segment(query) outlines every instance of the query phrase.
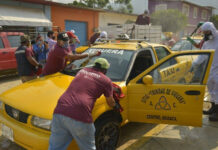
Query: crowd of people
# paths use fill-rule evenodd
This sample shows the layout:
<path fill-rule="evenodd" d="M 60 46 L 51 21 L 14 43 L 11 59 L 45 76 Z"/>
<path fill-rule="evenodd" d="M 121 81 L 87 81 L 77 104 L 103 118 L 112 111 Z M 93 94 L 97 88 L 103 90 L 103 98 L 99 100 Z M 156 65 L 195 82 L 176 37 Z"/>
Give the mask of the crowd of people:
<path fill-rule="evenodd" d="M 53 115 L 51 131 L 51 135 L 49 143 L 49 150 L 62 150 L 66 149 L 72 140 L 75 139 L 79 147 L 84 150 L 90 149 L 95 150 L 95 129 L 91 113 L 97 98 L 104 94 L 108 105 L 113 108 L 114 107 L 118 108 L 113 97 L 113 88 L 112 81 L 105 75 L 110 65 L 106 59 L 97 57 L 92 68 L 85 68 L 79 71 L 68 88 L 59 99 Z M 71 31 L 58 33 L 56 42 L 55 39 L 54 32 L 50 31 L 47 33 L 48 39 L 44 40 L 42 36 L 37 36 L 36 41 L 31 45 L 29 36 L 25 35 L 21 36 L 21 46 L 16 50 L 15 54 L 17 62 L 19 75 L 23 83 L 24 82 L 37 78 L 37 75 L 44 76 L 56 73 L 64 69 L 67 61 L 73 62 L 72 61 L 88 57 L 89 58 L 101 55 L 98 51 L 91 53 L 76 54 L 76 44 L 80 42 L 77 36 Z M 102 32 L 96 37 L 95 41 L 97 41 L 101 38 L 107 38 L 107 32 Z M 38 72 L 42 67 L 42 72 Z"/>
<path fill-rule="evenodd" d="M 77 54 L 76 51 L 77 44 L 81 44 L 79 38 L 75 34 L 75 30 L 70 30 L 72 31 L 58 33 L 57 38 L 53 31 L 48 31 L 46 40 L 44 40 L 42 36 L 38 35 L 35 40 L 30 41 L 30 36 L 26 35 L 21 36 L 21 43 L 19 47 L 15 53 L 18 69 L 18 73 L 22 81 L 25 82 L 36 78 L 39 76 L 43 76 L 55 73 L 61 71 L 65 68 L 67 60 L 71 62 L 75 60 L 80 59 L 87 57 L 93 57 L 99 54 L 96 53 L 88 54 Z M 107 32 L 103 31 L 93 40 L 91 37 L 90 42 L 92 44 L 102 38 L 107 38 Z"/>
<path fill-rule="evenodd" d="M 82 149 L 95 149 L 95 129 L 91 114 L 95 102 L 103 93 L 106 98 L 107 104 L 111 107 L 116 107 L 116 104 L 113 98 L 113 89 L 111 80 L 105 75 L 110 65 L 106 59 L 102 58 L 96 58 L 93 68 L 85 68 L 79 71 L 75 78 L 71 83 L 69 87 L 59 99 L 56 107 L 54 111 L 51 131 L 52 133 L 50 138 L 49 149 L 54 150 L 66 149 L 72 139 L 75 139 L 81 150 Z M 80 43 L 79 38 L 75 35 L 75 31 L 71 30 L 72 31 L 58 33 L 57 38 L 54 35 L 54 31 L 49 31 L 47 34 L 47 38 L 45 41 L 42 36 L 38 35 L 33 45 L 31 45 L 29 36 L 25 35 L 21 36 L 21 46 L 16 50 L 15 54 L 17 62 L 19 76 L 21 77 L 22 82 L 24 82 L 37 78 L 37 76 L 46 76 L 61 71 L 65 68 L 67 61 L 73 62 L 72 61 L 88 57 L 89 58 L 99 56 L 99 52 L 78 54 L 76 52 L 76 44 Z M 207 86 L 211 96 L 212 106 L 210 110 L 203 113 L 211 115 L 209 117 L 209 121 L 218 121 L 218 99 L 216 95 L 218 94 L 218 63 L 216 62 L 218 59 L 218 32 L 214 26 L 214 24 L 210 22 L 205 22 L 201 28 L 205 38 L 199 43 L 195 43 L 189 36 L 188 39 L 193 45 L 202 49 L 215 49 L 215 53 Z M 100 41 L 103 39 L 107 38 L 107 32 L 103 31 L 101 32 L 97 32 L 90 38 L 89 45 L 90 47 L 96 42 Z M 147 15 L 147 11 L 137 19 L 137 24 L 149 24 L 149 18 Z M 204 58 L 200 57 L 193 62 L 192 67 L 196 67 L 200 64 L 204 63 Z"/>

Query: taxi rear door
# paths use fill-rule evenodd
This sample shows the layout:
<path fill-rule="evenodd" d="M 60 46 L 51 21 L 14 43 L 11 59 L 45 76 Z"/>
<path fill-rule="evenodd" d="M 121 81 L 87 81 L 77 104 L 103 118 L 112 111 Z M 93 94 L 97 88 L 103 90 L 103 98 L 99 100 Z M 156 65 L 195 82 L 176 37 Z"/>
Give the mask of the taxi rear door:
<path fill-rule="evenodd" d="M 129 101 L 128 106 L 128 120 L 135 122 L 156 123 L 175 124 L 179 125 L 202 126 L 202 117 L 203 101 L 205 90 L 206 85 L 210 70 L 214 53 L 214 50 L 202 50 L 200 51 L 186 51 L 182 52 L 174 53 L 164 58 L 159 62 L 149 68 L 129 82 L 127 86 L 127 92 Z M 192 69 L 192 64 L 204 59 L 204 61 L 200 64 L 196 65 Z"/>

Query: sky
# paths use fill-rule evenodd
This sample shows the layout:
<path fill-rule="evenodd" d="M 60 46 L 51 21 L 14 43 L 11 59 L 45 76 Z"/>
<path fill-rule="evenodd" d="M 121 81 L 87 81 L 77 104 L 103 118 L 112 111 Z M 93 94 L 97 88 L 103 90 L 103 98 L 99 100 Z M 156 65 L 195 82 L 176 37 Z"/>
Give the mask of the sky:
<path fill-rule="evenodd" d="M 71 3 L 75 0 L 53 0 L 51 1 L 62 3 Z"/>
<path fill-rule="evenodd" d="M 198 4 L 198 5 L 205 6 L 212 6 L 216 8 L 216 10 L 214 10 L 215 14 L 218 14 L 218 0 L 187 0 L 187 1 Z M 66 3 L 71 3 L 75 0 L 51 0 L 55 2 Z M 139 1 L 141 0 L 136 0 Z"/>

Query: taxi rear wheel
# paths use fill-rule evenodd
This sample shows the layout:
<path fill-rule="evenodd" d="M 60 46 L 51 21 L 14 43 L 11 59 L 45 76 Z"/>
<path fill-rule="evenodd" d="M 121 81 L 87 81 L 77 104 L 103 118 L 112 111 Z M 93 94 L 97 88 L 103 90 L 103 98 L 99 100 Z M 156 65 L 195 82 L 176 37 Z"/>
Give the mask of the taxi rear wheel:
<path fill-rule="evenodd" d="M 96 130 L 95 135 L 96 149 L 99 150 L 115 150 L 119 139 L 120 133 L 120 123 L 116 119 L 110 118 L 105 118 L 100 121 L 99 119 L 99 121 L 95 123 Z"/>

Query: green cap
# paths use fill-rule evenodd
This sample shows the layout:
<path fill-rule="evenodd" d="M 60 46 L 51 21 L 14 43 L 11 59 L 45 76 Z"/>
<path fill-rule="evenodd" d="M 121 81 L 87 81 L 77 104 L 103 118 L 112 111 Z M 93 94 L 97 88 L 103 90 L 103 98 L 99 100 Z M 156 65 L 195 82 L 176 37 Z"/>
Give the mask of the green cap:
<path fill-rule="evenodd" d="M 30 41 L 30 37 L 27 35 L 22 35 L 20 38 L 21 43 L 22 42 L 25 42 Z"/>
<path fill-rule="evenodd" d="M 94 63 L 97 64 L 97 63 L 100 64 L 102 69 L 108 69 L 110 66 L 109 62 L 104 58 L 97 58 Z"/>

